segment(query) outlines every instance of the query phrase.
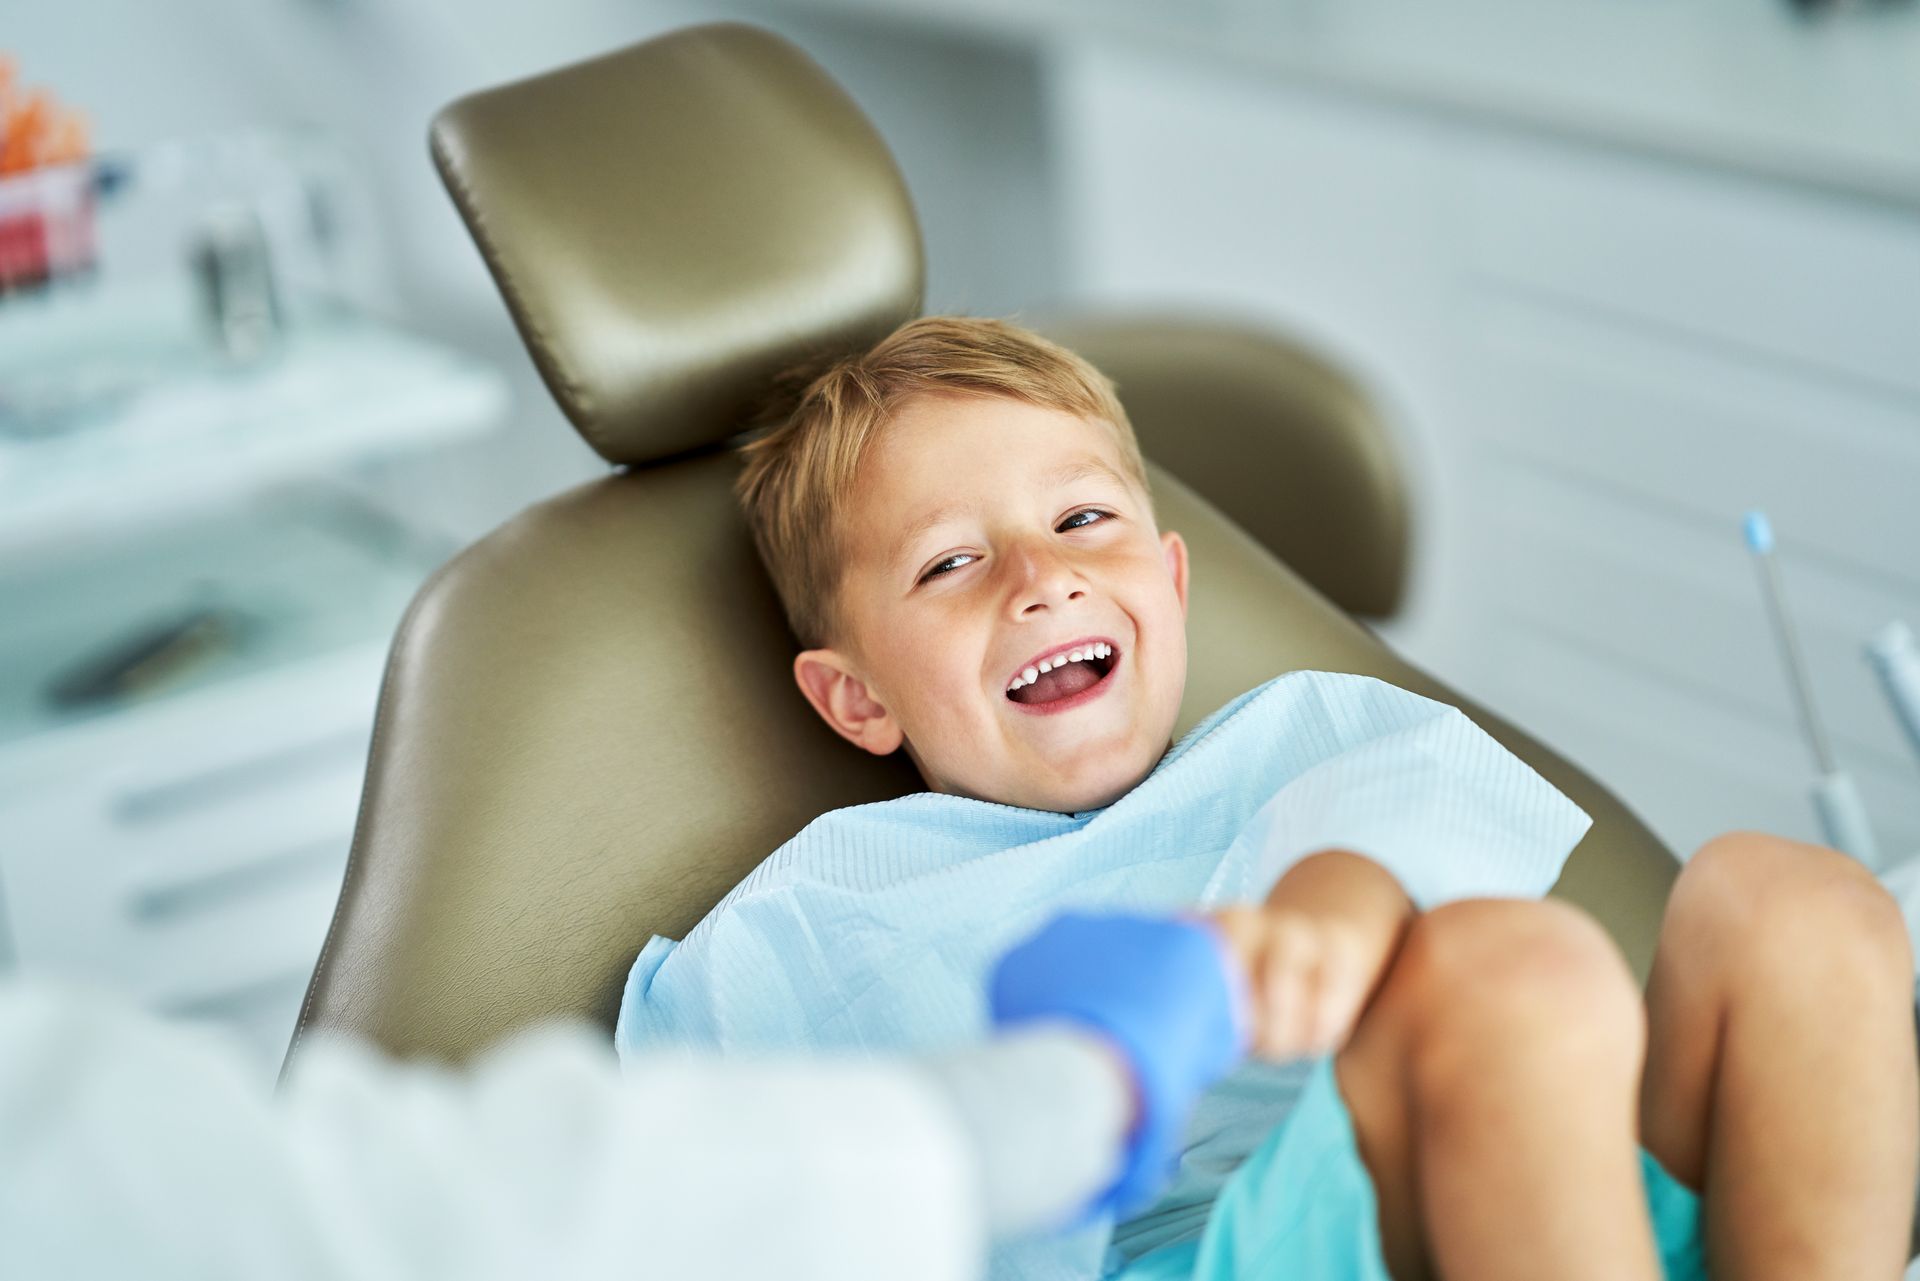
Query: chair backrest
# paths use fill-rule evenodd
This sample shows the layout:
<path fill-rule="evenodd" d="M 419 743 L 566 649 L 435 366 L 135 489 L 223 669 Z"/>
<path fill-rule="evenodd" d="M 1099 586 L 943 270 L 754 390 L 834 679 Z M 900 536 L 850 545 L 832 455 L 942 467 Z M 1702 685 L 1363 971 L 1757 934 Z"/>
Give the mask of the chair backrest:
<path fill-rule="evenodd" d="M 346 883 L 296 1034 L 320 1025 L 357 1032 L 394 1052 L 462 1059 L 520 1025 L 565 1014 L 610 1022 L 630 959 L 652 933 L 680 936 L 752 866 L 817 813 L 919 787 L 905 759 L 876 760 L 838 741 L 791 687 L 791 641 L 730 493 L 735 459 L 719 448 L 770 373 L 795 356 L 870 342 L 918 310 L 921 258 L 911 209 L 883 143 L 821 71 L 778 37 L 730 24 L 697 28 L 453 105 L 434 125 L 434 153 L 544 373 L 570 418 L 608 459 L 637 465 L 534 506 L 448 562 L 421 590 L 393 642 Z M 1180 728 L 1268 676 L 1303 667 L 1371 673 L 1462 706 L 1596 817 L 1560 888 L 1596 910 L 1643 967 L 1674 863 L 1656 839 L 1612 797 L 1560 757 L 1411 668 L 1194 491 L 1156 467 L 1153 478 L 1161 524 L 1185 533 L 1192 551 L 1190 674 Z M 1218 421 L 1187 420 L 1193 431 L 1247 432 L 1244 406 L 1222 402 Z"/>

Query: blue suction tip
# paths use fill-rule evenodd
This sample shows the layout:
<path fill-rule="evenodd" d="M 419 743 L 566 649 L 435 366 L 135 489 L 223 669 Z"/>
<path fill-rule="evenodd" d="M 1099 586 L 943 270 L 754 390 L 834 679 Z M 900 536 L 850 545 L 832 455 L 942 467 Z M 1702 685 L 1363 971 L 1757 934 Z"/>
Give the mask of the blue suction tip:
<path fill-rule="evenodd" d="M 1773 548 L 1773 535 L 1769 521 L 1763 512 L 1756 510 L 1747 513 L 1744 519 L 1744 534 L 1749 547 L 1757 554 L 1769 554 Z"/>

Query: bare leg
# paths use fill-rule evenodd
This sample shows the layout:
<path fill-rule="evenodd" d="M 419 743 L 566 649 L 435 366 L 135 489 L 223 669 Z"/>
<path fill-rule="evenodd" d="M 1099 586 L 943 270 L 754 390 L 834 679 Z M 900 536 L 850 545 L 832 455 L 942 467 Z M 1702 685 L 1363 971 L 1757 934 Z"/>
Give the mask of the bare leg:
<path fill-rule="evenodd" d="M 1916 1074 L 1912 958 L 1898 907 L 1862 867 L 1833 850 L 1745 831 L 1722 836 L 1702 847 L 1686 867 L 1668 905 L 1648 990 L 1650 1042 L 1641 1106 L 1643 1142 L 1675 1176 L 1704 1193 L 1709 1262 L 1716 1278 L 1874 1281 L 1898 1278 L 1906 1261 L 1920 1143 L 1920 1078 Z"/>
<path fill-rule="evenodd" d="M 1597 924 L 1573 908 L 1550 902 L 1479 900 L 1446 905 L 1417 918 L 1379 991 L 1336 1061 L 1336 1075 L 1376 1189 L 1388 1268 L 1399 1281 L 1428 1278 L 1650 1281 L 1659 1274 L 1638 1163 L 1634 1111 L 1646 1029 L 1637 993 L 1624 960 Z"/>

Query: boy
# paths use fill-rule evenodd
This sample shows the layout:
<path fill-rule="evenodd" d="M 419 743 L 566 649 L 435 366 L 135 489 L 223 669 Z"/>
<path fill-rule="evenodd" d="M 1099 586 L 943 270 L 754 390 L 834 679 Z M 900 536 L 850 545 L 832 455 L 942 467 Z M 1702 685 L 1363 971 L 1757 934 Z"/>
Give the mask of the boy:
<path fill-rule="evenodd" d="M 984 956 L 1059 905 L 1165 909 L 1199 900 L 1246 966 L 1260 1056 L 1309 1070 L 1246 1069 L 1202 1101 L 1173 1191 L 1148 1213 L 1117 1224 L 1103 1262 L 1083 1235 L 1001 1256 L 1004 1275 L 1230 1276 L 1624 1278 L 1700 1274 L 1702 1249 L 1722 1277 L 1897 1278 L 1915 1189 L 1917 1135 L 1911 958 L 1899 911 L 1864 871 L 1833 852 L 1747 832 L 1717 838 L 1693 856 L 1672 894 L 1643 1011 L 1622 960 L 1599 928 L 1576 909 L 1540 899 L 1586 826 L 1585 816 L 1453 710 L 1365 678 L 1293 672 L 1230 704 L 1168 751 L 1185 681 L 1186 546 L 1157 529 L 1137 448 L 1110 383 L 1073 354 L 1003 322 L 929 316 L 815 378 L 784 423 L 749 445 L 740 491 L 761 552 L 804 648 L 793 663 L 799 690 L 835 732 L 870 753 L 909 752 L 929 792 L 825 815 L 768 860 L 680 944 L 654 939 L 636 963 L 617 1031 L 623 1048 L 666 1036 L 735 1047 L 936 1044 L 974 1030 Z"/>

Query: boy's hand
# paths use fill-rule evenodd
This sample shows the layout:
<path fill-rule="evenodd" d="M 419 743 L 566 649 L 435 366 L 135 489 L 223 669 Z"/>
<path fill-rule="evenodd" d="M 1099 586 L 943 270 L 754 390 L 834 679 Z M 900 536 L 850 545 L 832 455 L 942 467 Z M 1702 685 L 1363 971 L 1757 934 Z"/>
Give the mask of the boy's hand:
<path fill-rule="evenodd" d="M 1285 1060 L 1329 1054 L 1344 1046 L 1373 988 L 1379 971 L 1376 931 L 1345 917 L 1269 905 L 1265 907 L 1230 907 L 1207 914 L 1245 971 L 1253 1053 L 1265 1059 Z"/>
<path fill-rule="evenodd" d="M 1398 881 L 1379 864 L 1355 852 L 1336 848 L 1319 851 L 1300 860 L 1276 882 L 1262 907 L 1232 907 L 1211 913 L 1209 917 L 1242 965 L 1247 985 L 1253 1052 L 1265 1058 L 1286 1059 L 1331 1053 L 1343 1047 L 1396 951 L 1415 910 Z"/>

